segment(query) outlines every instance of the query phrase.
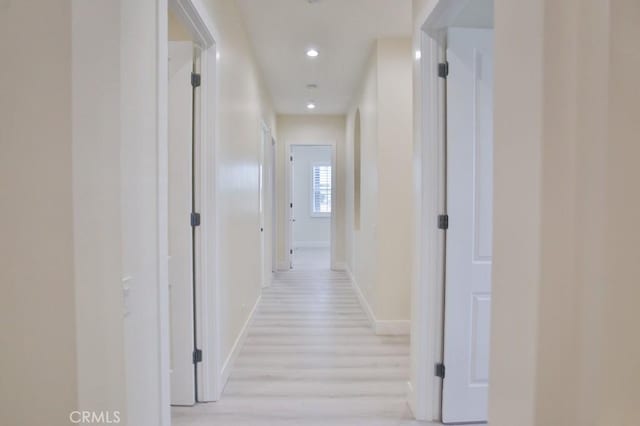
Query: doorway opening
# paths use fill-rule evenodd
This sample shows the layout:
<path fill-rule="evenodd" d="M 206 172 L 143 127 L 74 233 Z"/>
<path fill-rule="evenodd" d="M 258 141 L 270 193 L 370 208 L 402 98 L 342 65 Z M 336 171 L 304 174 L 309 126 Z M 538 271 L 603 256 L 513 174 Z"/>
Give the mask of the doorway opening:
<path fill-rule="evenodd" d="M 291 269 L 318 269 L 327 270 L 331 268 L 331 246 L 332 234 L 334 178 L 333 155 L 333 147 L 329 145 L 291 145 L 290 152 L 290 183 L 289 187 L 290 213 L 290 255 Z"/>
<path fill-rule="evenodd" d="M 414 393 L 410 399 L 414 412 L 419 419 L 441 421 L 446 424 L 486 422 L 488 413 L 493 210 L 493 0 L 441 0 L 425 15 L 420 49 L 421 81 L 420 126 L 421 136 L 421 197 L 418 227 L 421 231 L 417 262 L 420 268 L 416 291 L 420 305 L 414 305 L 414 329 L 418 331 L 412 338 L 415 366 L 412 378 Z"/>

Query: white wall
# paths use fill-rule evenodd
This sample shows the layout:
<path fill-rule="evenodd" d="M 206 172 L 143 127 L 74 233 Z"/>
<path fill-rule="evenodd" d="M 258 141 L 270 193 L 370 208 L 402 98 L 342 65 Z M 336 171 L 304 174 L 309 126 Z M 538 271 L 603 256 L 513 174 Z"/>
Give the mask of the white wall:
<path fill-rule="evenodd" d="M 289 146 L 298 144 L 305 145 L 329 144 L 335 148 L 336 158 L 334 166 L 336 173 L 336 178 L 333 195 L 335 199 L 334 208 L 335 234 L 332 248 L 335 258 L 334 266 L 343 267 L 345 261 L 344 246 L 344 229 L 345 224 L 344 207 L 345 175 L 346 168 L 345 151 L 345 116 L 329 116 L 309 114 L 310 115 L 278 115 L 277 120 L 278 135 L 276 139 L 276 162 L 277 222 L 278 230 L 277 234 L 278 262 L 279 268 L 283 269 L 288 268 L 286 249 L 286 243 L 288 236 L 288 191 L 285 180 L 286 170 L 289 166 Z"/>
<path fill-rule="evenodd" d="M 377 119 L 378 111 L 378 55 L 376 46 L 367 64 L 365 73 L 362 77 L 362 85 L 347 119 L 346 142 L 347 148 L 346 223 L 346 230 L 345 239 L 347 265 L 355 281 L 367 302 L 372 308 L 375 303 L 375 290 L 378 260 L 377 255 L 377 243 L 376 232 L 378 209 L 378 159 L 377 155 L 378 135 Z M 360 113 L 361 157 L 360 218 L 359 230 L 354 228 L 354 122 L 357 109 Z"/>
<path fill-rule="evenodd" d="M 496 1 L 496 191 L 494 293 L 490 418 L 492 425 L 505 425 L 516 420 L 524 425 L 562 424 L 631 425 L 640 423 L 637 393 L 632 384 L 640 382 L 640 340 L 632 337 L 640 317 L 634 302 L 640 295 L 637 280 L 640 236 L 636 224 L 640 211 L 639 193 L 628 190 L 628 183 L 639 181 L 637 136 L 640 122 L 637 77 L 640 67 L 640 48 L 632 41 L 640 38 L 640 7 L 636 1 L 575 1 L 560 4 L 550 1 L 535 5 L 525 1 Z M 520 250 L 512 250 L 516 240 Z"/>
<path fill-rule="evenodd" d="M 383 320 L 408 320 L 410 316 L 410 305 L 411 257 L 407 255 L 411 247 L 413 229 L 412 178 L 412 73 L 412 63 L 411 42 L 409 38 L 378 40 L 378 107 L 377 111 L 378 125 L 378 223 L 377 227 L 379 268 L 377 278 L 379 282 L 375 312 L 377 318 Z"/>
<path fill-rule="evenodd" d="M 160 426 L 162 414 L 168 414 L 168 402 L 161 394 L 162 378 L 159 354 L 162 325 L 158 323 L 158 312 L 164 296 L 161 284 L 167 281 L 166 224 L 158 213 L 163 184 L 157 174 L 167 157 L 161 142 L 166 136 L 166 111 L 158 111 L 159 86 L 166 85 L 166 75 L 158 65 L 166 53 L 159 50 L 158 37 L 166 37 L 166 2 L 161 0 L 76 2 L 4 2 L 0 5 L 3 51 L 9 58 L 1 76 L 1 180 L 2 202 L 2 330 L 3 379 L 0 385 L 0 423 L 20 425 L 67 425 L 69 412 L 75 409 L 120 410 L 123 424 Z M 274 127 L 275 119 L 260 79 L 234 0 L 209 0 L 206 4 L 220 35 L 218 134 L 221 268 L 217 272 L 222 284 L 224 355 L 228 354 L 259 295 L 258 160 L 261 118 Z M 124 317 L 122 280 L 129 276 L 128 316 Z"/>
<path fill-rule="evenodd" d="M 78 0 L 72 2 L 73 66 L 72 70 L 73 84 L 72 110 L 73 120 L 73 158 L 75 289 L 77 344 L 78 410 L 117 410 L 126 422 L 125 367 L 123 316 L 121 234 L 121 193 L 122 181 L 120 175 L 121 99 L 120 38 L 112 35 L 120 30 L 121 10 L 117 2 L 105 1 L 89 2 Z M 98 41 L 101 49 L 95 48 Z"/>
<path fill-rule="evenodd" d="M 411 277 L 411 257 L 406 255 L 412 248 L 412 94 L 411 72 L 412 68 L 411 42 L 408 38 L 378 39 L 366 68 L 359 93 L 354 100 L 348 117 L 347 136 L 347 163 L 349 168 L 347 187 L 347 237 L 346 241 L 348 266 L 376 321 L 380 322 L 377 327 L 379 332 L 385 332 L 385 326 L 393 327 L 394 322 L 399 322 L 395 328 L 407 333 L 410 314 L 409 298 Z M 354 229 L 353 195 L 353 143 L 355 114 L 360 111 L 361 146 L 361 206 L 360 229 Z"/>
<path fill-rule="evenodd" d="M 275 117 L 270 100 L 260 76 L 245 28 L 235 0 L 205 0 L 204 4 L 218 33 L 217 47 L 220 53 L 217 63 L 218 78 L 217 151 L 218 235 L 218 266 L 217 277 L 220 286 L 222 347 L 221 352 L 223 361 L 227 359 L 260 294 L 261 288 L 260 226 L 259 207 L 259 170 L 261 135 L 261 120 L 265 120 L 275 135 Z"/>
<path fill-rule="evenodd" d="M 76 321 L 74 275 L 74 237 L 72 177 L 72 142 L 71 89 L 72 51 L 71 38 L 72 6 L 70 2 L 1 2 L 0 7 L 0 48 L 3 58 L 0 76 L 0 238 L 0 368 L 0 425 L 45 425 L 60 426 L 68 424 L 68 413 L 76 407 L 78 395 L 78 379 L 76 365 Z"/>
<path fill-rule="evenodd" d="M 294 158 L 293 173 L 294 216 L 296 220 L 293 229 L 294 248 L 299 247 L 328 247 L 330 243 L 331 222 L 330 217 L 312 216 L 312 167 L 316 164 L 322 164 L 331 165 L 332 155 L 330 146 L 292 146 L 292 154 Z"/>

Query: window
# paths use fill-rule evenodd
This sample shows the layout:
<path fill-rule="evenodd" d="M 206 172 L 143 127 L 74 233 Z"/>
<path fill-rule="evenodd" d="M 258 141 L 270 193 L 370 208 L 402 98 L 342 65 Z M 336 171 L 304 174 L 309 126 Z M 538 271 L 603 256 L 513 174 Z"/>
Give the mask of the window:
<path fill-rule="evenodd" d="M 329 216 L 331 213 L 331 202 L 332 184 L 331 180 L 332 176 L 331 165 L 327 164 L 314 164 L 312 168 L 312 216 Z"/>

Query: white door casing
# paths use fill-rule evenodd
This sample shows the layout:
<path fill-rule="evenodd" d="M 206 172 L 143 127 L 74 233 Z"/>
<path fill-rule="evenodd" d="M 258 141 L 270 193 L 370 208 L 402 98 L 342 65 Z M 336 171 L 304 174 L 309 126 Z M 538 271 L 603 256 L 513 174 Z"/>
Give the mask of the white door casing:
<path fill-rule="evenodd" d="M 195 374 L 193 360 L 194 335 L 192 240 L 192 231 L 190 223 L 192 186 L 191 176 L 192 170 L 192 98 L 191 75 L 193 64 L 193 44 L 189 42 L 169 42 L 169 49 L 169 188 L 169 277 L 170 293 L 171 401 L 171 405 L 195 405 Z"/>
<path fill-rule="evenodd" d="M 491 301 L 493 168 L 493 31 L 484 29 L 449 28 L 447 40 L 447 60 L 449 64 L 449 74 L 447 78 L 447 212 L 449 216 L 449 227 L 447 231 L 444 342 L 444 363 L 446 370 L 443 386 L 442 420 L 446 423 L 487 421 Z"/>

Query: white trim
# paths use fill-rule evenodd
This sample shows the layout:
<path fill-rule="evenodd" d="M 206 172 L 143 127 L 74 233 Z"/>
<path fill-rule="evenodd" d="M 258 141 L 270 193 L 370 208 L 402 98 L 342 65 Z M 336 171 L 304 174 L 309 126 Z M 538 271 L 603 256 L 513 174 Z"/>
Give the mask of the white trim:
<path fill-rule="evenodd" d="M 156 9 L 157 41 L 156 63 L 157 75 L 156 87 L 157 93 L 156 118 L 157 134 L 157 218 L 158 294 L 157 319 L 159 338 L 158 356 L 159 360 L 159 416 L 160 426 L 167 426 L 171 425 L 170 396 L 171 389 L 170 374 L 170 352 L 169 251 L 169 226 L 168 211 L 169 193 L 168 176 L 169 172 L 168 155 L 169 148 L 168 141 L 168 46 L 168 9 L 167 0 L 158 0 Z"/>
<path fill-rule="evenodd" d="M 205 48 L 213 46 L 216 42 L 220 40 L 214 25 L 201 0 L 169 0 L 169 7 L 180 19 L 184 23 L 186 28 L 190 33 L 194 41 L 198 42 Z"/>
<path fill-rule="evenodd" d="M 295 247 L 293 248 L 329 248 L 330 246 L 330 241 L 301 241 L 297 242 L 294 242 L 293 246 Z"/>
<path fill-rule="evenodd" d="M 442 84 L 434 72 L 444 53 L 435 39 L 420 30 L 418 42 L 422 53 L 420 63 L 416 70 L 417 75 L 415 86 L 420 93 L 415 111 L 417 128 L 416 137 L 420 139 L 415 145 L 416 183 L 416 200 L 415 229 L 419 230 L 415 243 L 414 258 L 415 267 L 412 288 L 412 328 L 411 351 L 412 364 L 411 379 L 413 393 L 408 401 L 417 420 L 439 421 L 441 414 L 441 380 L 433 376 L 433 365 L 442 361 L 442 335 L 444 252 L 444 234 L 428 224 L 435 223 L 438 214 L 444 210 L 444 155 L 442 135 L 444 130 L 441 125 L 439 111 L 441 99 L 431 93 L 440 88 Z"/>
<path fill-rule="evenodd" d="M 260 295 L 257 299 L 247 319 L 234 343 L 228 356 L 223 365 L 221 376 L 221 388 L 223 390 L 227 383 L 232 370 L 246 339 L 250 327 L 254 320 L 262 296 Z"/>
<path fill-rule="evenodd" d="M 410 335 L 411 321 L 409 320 L 375 320 L 375 335 Z"/>
<path fill-rule="evenodd" d="M 349 278 L 352 286 L 355 292 L 361 306 L 367 316 L 370 325 L 372 329 L 375 333 L 376 325 L 375 327 L 376 321 L 375 316 L 372 309 L 357 283 L 353 274 L 349 267 L 347 265 L 346 271 Z"/>
<path fill-rule="evenodd" d="M 200 402 L 215 401 L 220 398 L 221 389 L 218 383 L 220 359 L 220 295 L 217 263 L 218 243 L 217 176 L 217 139 L 216 135 L 217 95 L 216 46 L 212 45 L 201 53 L 201 71 L 203 75 L 200 99 L 201 103 L 199 123 L 201 127 L 199 166 L 199 188 L 200 212 L 203 219 L 200 229 L 199 249 L 200 253 L 198 289 L 200 296 L 198 318 L 198 344 L 204 355 L 203 362 L 199 364 L 198 372 L 199 398 Z"/>
<path fill-rule="evenodd" d="M 406 385 L 407 385 L 406 389 L 407 401 L 410 409 L 412 413 L 415 413 L 415 392 L 412 385 L 411 381 L 408 381 Z"/>
<path fill-rule="evenodd" d="M 290 266 L 289 262 L 285 260 L 286 261 L 278 261 L 277 268 L 278 266 L 278 271 L 286 271 L 290 270 Z"/>
<path fill-rule="evenodd" d="M 335 262 L 331 269 L 335 271 L 346 271 L 348 270 L 346 262 Z"/>
<path fill-rule="evenodd" d="M 166 2 L 159 5 L 159 14 L 166 30 L 167 15 L 168 8 L 175 12 L 202 50 L 200 58 L 202 81 L 200 96 L 200 111 L 197 148 L 199 152 L 198 159 L 199 178 L 197 187 L 200 212 L 203 219 L 199 231 L 197 246 L 199 260 L 196 273 L 197 309 L 197 336 L 198 344 L 204 355 L 203 362 L 198 365 L 198 395 L 200 402 L 217 401 L 221 396 L 220 375 L 220 332 L 219 281 L 217 263 L 218 218 L 217 209 L 217 128 L 215 120 L 217 115 L 217 96 L 216 43 L 219 39 L 215 27 L 201 0 L 166 0 L 162 0 Z M 160 75 L 166 75 L 166 58 L 168 58 L 168 31 L 158 33 L 161 56 Z M 160 78 L 159 86 L 163 95 L 159 97 L 159 109 L 164 112 L 168 111 L 167 86 L 167 78 Z M 168 358 L 169 360 L 168 331 L 165 332 L 167 344 L 163 346 L 166 371 L 162 371 L 162 380 L 169 380 Z M 160 322 L 168 321 L 168 295 L 165 307 L 161 305 Z M 167 178 L 166 173 L 160 179 L 165 185 Z M 160 205 L 159 210 L 166 208 L 166 204 Z M 167 401 L 167 413 L 170 413 Z"/>
<path fill-rule="evenodd" d="M 349 267 L 346 264 L 344 270 L 345 270 L 356 295 L 361 306 L 367 316 L 370 325 L 373 331 L 377 335 L 409 335 L 411 322 L 408 320 L 380 320 L 376 319 L 374 312 L 356 281 Z"/>
<path fill-rule="evenodd" d="M 331 143 L 331 172 L 332 174 L 331 199 L 330 232 L 330 266 L 333 270 L 337 261 L 336 249 L 337 231 L 336 209 L 337 197 L 336 198 L 337 190 L 337 148 L 336 143 Z"/>

